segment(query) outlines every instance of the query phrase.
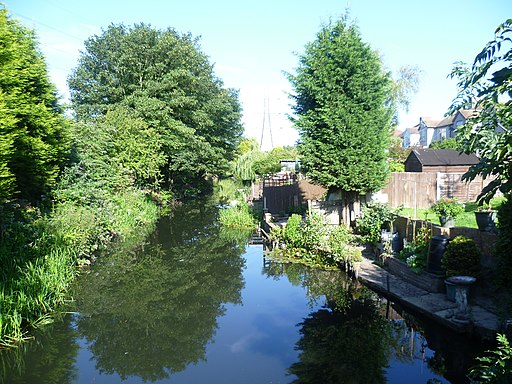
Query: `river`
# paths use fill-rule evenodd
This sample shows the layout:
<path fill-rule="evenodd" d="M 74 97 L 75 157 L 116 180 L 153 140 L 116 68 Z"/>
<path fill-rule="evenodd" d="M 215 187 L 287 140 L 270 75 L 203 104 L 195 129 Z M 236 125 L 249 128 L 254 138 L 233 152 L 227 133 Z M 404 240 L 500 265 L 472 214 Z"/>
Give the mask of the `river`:
<path fill-rule="evenodd" d="M 1 381 L 8 383 L 177 383 L 468 383 L 465 374 L 474 354 L 481 354 L 482 348 L 478 343 L 447 331 L 402 310 L 339 271 L 325 271 L 266 259 L 261 245 L 247 245 L 246 235 L 222 230 L 216 221 L 217 207 L 206 204 L 188 204 L 175 210 L 172 216 L 161 220 L 155 233 L 135 251 L 118 250 L 100 258 L 77 279 L 67 315 L 37 333 L 35 341 L 25 344 L 18 350 L 0 353 Z"/>

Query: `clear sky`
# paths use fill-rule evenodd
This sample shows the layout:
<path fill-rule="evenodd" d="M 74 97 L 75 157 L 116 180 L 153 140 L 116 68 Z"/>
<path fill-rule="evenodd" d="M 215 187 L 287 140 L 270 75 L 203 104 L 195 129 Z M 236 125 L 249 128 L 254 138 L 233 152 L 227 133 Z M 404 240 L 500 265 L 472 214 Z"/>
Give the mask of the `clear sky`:
<path fill-rule="evenodd" d="M 93 34 L 98 34 L 111 23 L 130 25 L 141 22 L 148 23 L 158 29 L 173 28 L 179 32 L 200 36 L 201 49 L 209 57 L 217 76 L 223 80 L 226 86 L 239 89 L 244 115 L 245 136 L 260 139 L 264 126 L 263 149 L 270 149 L 270 129 L 274 146 L 293 145 L 298 137 L 287 116 L 291 113 L 290 101 L 287 95 L 291 88 L 283 72 L 293 72 L 298 62 L 297 54 L 303 52 L 305 44 L 313 40 L 322 25 L 341 16 L 347 8 L 359 27 L 363 40 L 380 53 L 386 67 L 395 74 L 402 65 L 417 65 L 422 71 L 420 90 L 414 98 L 409 112 L 400 114 L 400 126 L 402 130 L 417 123 L 420 117 L 442 118 L 455 95 L 455 82 L 447 77 L 456 61 L 471 62 L 475 56 L 493 36 L 494 29 L 506 19 L 512 17 L 512 0 L 431 0 L 427 1 L 405 0 L 252 0 L 148 0 L 140 1 L 118 0 L 1 0 L 5 4 L 11 15 L 36 31 L 52 77 L 64 99 L 68 96 L 66 81 L 71 69 L 75 67 L 84 41 Z"/>

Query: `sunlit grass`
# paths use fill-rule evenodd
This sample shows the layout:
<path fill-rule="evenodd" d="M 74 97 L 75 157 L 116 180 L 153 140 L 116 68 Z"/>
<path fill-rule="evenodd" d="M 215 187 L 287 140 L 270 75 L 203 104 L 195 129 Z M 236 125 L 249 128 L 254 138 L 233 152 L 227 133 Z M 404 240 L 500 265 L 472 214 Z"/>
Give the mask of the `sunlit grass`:
<path fill-rule="evenodd" d="M 464 212 L 456 218 L 456 226 L 460 227 L 477 228 L 477 225 L 474 212 L 477 210 L 478 206 L 475 202 L 466 202 L 464 205 Z M 430 209 L 421 209 L 407 208 L 407 207 L 401 209 L 399 214 L 406 217 L 424 220 L 431 222 L 436 225 L 440 225 L 439 217 L 433 213 Z M 491 200 L 490 208 L 497 210 L 504 200 L 502 197 L 498 197 Z"/>

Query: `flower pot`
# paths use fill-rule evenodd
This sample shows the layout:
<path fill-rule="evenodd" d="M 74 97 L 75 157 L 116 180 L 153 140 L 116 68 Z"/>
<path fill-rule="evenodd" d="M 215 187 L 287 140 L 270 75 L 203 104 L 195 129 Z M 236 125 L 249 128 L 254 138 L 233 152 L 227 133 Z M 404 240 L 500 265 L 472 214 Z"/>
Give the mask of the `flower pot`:
<path fill-rule="evenodd" d="M 469 298 L 470 288 L 471 284 L 473 284 L 476 280 L 476 278 L 469 276 L 453 276 L 445 279 L 446 291 L 446 296 L 449 301 L 456 302 L 456 295 L 457 289 L 463 290 L 467 298 Z"/>
<path fill-rule="evenodd" d="M 495 224 L 496 212 L 494 211 L 483 211 L 479 212 L 475 211 L 475 217 L 477 224 L 479 230 L 482 231 L 487 232 L 491 232 L 495 230 Z"/>
<path fill-rule="evenodd" d="M 455 218 L 448 216 L 439 216 L 440 223 L 442 227 L 454 227 L 455 225 Z"/>

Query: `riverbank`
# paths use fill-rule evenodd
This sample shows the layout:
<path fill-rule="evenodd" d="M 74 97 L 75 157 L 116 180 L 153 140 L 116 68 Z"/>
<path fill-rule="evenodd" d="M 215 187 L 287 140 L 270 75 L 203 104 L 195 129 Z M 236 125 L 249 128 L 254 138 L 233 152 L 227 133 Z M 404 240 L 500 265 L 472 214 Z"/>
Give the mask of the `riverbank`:
<path fill-rule="evenodd" d="M 358 275 L 358 279 L 370 288 L 394 301 L 398 301 L 402 305 L 420 313 L 445 326 L 457 332 L 475 334 L 484 339 L 494 339 L 499 327 L 499 320 L 490 298 L 480 295 L 469 299 L 469 320 L 462 322 L 456 318 L 458 307 L 457 303 L 448 300 L 445 293 L 431 292 L 401 278 L 378 265 L 372 260 L 373 256 L 368 251 L 363 259 Z"/>
<path fill-rule="evenodd" d="M 79 265 L 90 262 L 92 258 L 103 252 L 115 242 L 128 242 L 136 244 L 152 231 L 159 216 L 158 207 L 144 192 L 136 189 L 128 189 L 119 193 L 103 193 L 103 199 L 92 204 L 86 204 L 70 200 L 55 204 L 54 208 L 46 212 L 30 205 L 13 204 L 1 206 L 0 235 L 0 265 L 2 265 L 0 287 L 0 348 L 7 348 L 15 346 L 30 336 L 30 331 L 52 321 L 54 315 L 68 299 L 68 290 L 77 273 Z"/>
<path fill-rule="evenodd" d="M 363 258 L 356 276 L 364 284 L 373 290 L 379 293 L 411 310 L 422 314 L 436 322 L 459 333 L 474 334 L 481 338 L 493 340 L 500 326 L 498 313 L 490 296 L 480 291 L 477 296 L 472 293 L 462 322 L 460 309 L 456 303 L 448 300 L 444 291 L 444 278 L 428 278 L 428 276 L 418 275 L 406 268 L 408 273 L 404 273 L 389 263 L 396 260 L 388 260 L 387 266 L 381 266 L 374 258 L 374 253 L 367 249 L 363 254 Z M 271 228 L 278 225 L 283 227 L 287 221 L 273 222 L 265 219 L 262 226 L 264 232 L 269 233 Z"/>

